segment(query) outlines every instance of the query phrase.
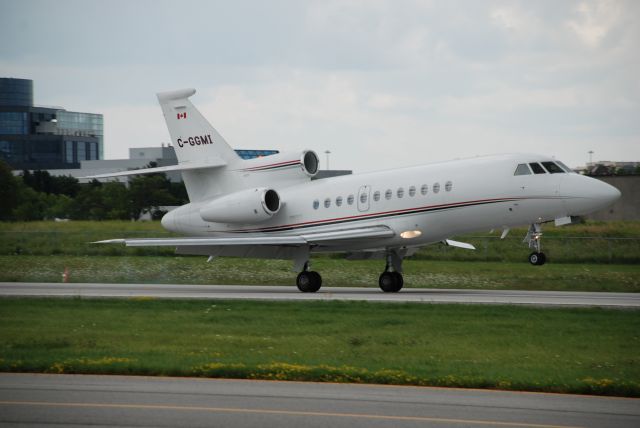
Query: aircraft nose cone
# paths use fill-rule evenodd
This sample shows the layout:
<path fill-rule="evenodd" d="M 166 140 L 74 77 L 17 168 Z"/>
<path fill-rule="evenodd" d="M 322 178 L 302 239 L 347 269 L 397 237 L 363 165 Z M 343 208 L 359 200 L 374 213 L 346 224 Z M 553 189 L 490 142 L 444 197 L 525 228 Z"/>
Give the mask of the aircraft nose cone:
<path fill-rule="evenodd" d="M 566 202 L 568 210 L 571 215 L 586 215 L 609 207 L 621 197 L 621 192 L 616 188 L 598 179 L 576 174 L 571 174 L 562 184 L 563 191 L 569 198 Z"/>
<path fill-rule="evenodd" d="M 618 200 L 621 196 L 620 190 L 615 187 L 604 182 L 600 182 L 601 186 L 600 184 L 598 191 L 598 199 L 602 200 L 603 204 L 607 206 L 611 205 Z"/>

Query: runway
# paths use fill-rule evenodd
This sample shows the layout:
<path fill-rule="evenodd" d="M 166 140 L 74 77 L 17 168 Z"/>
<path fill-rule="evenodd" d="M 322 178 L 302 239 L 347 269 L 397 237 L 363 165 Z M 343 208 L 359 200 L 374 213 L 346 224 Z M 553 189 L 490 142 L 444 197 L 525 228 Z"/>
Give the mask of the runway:
<path fill-rule="evenodd" d="M 640 293 L 572 292 L 539 291 L 479 290 L 446 289 L 405 288 L 398 293 L 384 293 L 376 288 L 336 287 L 323 287 L 318 293 L 300 293 L 295 286 L 260 286 L 214 285 L 146 284 L 53 283 L 25 283 L 5 282 L 0 284 L 0 296 L 108 297 L 114 298 L 149 297 L 161 299 L 236 299 L 290 301 L 315 300 L 339 300 L 383 302 L 450 303 L 473 304 L 505 304 L 551 306 L 574 306 L 595 307 L 640 308 Z"/>
<path fill-rule="evenodd" d="M 418 387 L 259 381 L 77 375 L 0 374 L 0 425 L 41 426 L 90 426 L 113 427 L 117 426 L 154 427 L 184 426 L 267 427 L 407 427 L 418 426 L 441 427 L 484 427 L 488 426 L 538 428 L 565 427 L 623 427 L 640 426 L 640 400 L 620 398 Z"/>

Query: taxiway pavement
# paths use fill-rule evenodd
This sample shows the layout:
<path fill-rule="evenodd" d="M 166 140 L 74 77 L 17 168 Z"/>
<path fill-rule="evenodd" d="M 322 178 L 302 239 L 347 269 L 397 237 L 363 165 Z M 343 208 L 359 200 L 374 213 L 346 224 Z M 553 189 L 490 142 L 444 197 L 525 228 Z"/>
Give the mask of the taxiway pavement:
<path fill-rule="evenodd" d="M 418 426 L 441 427 L 519 427 L 540 428 L 563 427 L 640 427 L 640 400 L 586 396 L 419 387 L 234 380 L 77 375 L 0 374 L 0 425 L 25 426 L 175 427 L 221 426 L 230 427 L 405 427 Z"/>
<path fill-rule="evenodd" d="M 342 300 L 380 302 L 453 303 L 470 304 L 506 304 L 552 306 L 574 306 L 595 307 L 640 308 L 640 293 L 576 292 L 443 289 L 405 288 L 398 293 L 384 293 L 376 288 L 336 287 L 323 287 L 318 293 L 300 293 L 295 286 L 191 285 L 169 284 L 116 284 L 94 283 L 28 283 L 2 282 L 0 286 L 0 296 L 97 297 L 117 298 L 146 297 L 169 299 L 233 299 L 290 301 L 313 300 Z"/>

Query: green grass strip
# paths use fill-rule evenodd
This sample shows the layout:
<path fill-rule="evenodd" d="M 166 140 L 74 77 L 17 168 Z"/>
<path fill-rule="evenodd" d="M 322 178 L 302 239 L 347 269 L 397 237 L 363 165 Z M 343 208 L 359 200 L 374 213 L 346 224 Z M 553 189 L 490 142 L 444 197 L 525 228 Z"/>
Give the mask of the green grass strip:
<path fill-rule="evenodd" d="M 39 282 L 62 282 L 62 272 L 68 268 L 70 282 L 143 283 L 276 285 L 290 285 L 294 290 L 296 273 L 291 271 L 291 261 L 223 258 L 207 263 L 205 257 L 164 257 L 140 256 L 136 257 L 54 256 L 0 256 L 0 281 Z M 542 266 L 532 266 L 525 261 L 517 263 L 407 260 L 404 264 L 405 287 L 434 288 L 590 291 L 640 292 L 640 265 L 549 264 Z M 312 259 L 312 267 L 323 275 L 323 286 L 347 286 L 378 287 L 378 277 L 384 266 L 381 260 L 353 261 L 326 258 Z"/>
<path fill-rule="evenodd" d="M 426 385 L 627 396 L 640 397 L 640 312 L 619 310 L 411 304 L 374 304 L 362 302 L 294 302 L 120 300 L 49 299 L 0 299 L 0 370 L 22 372 L 122 374 L 373 383 L 408 385 Z"/>

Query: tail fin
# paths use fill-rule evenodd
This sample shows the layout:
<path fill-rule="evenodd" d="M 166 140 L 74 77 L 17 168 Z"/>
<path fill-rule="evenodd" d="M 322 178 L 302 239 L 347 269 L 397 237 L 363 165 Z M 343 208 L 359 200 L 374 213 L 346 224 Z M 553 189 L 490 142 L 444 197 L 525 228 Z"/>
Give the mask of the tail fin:
<path fill-rule="evenodd" d="M 181 171 L 184 183 L 191 202 L 201 201 L 227 193 L 233 185 L 233 181 L 229 175 L 228 168 L 240 162 L 241 158 L 236 153 L 193 105 L 188 98 L 196 93 L 195 89 L 185 89 L 168 92 L 158 93 L 157 96 L 163 112 L 179 164 L 210 164 L 212 168 L 190 170 L 186 169 Z"/>
<path fill-rule="evenodd" d="M 195 89 L 183 89 L 174 91 L 158 93 L 158 97 L 179 163 L 196 161 L 203 162 L 222 159 L 229 165 L 236 163 L 241 159 L 223 138 L 191 103 L 188 98 L 196 93 Z"/>

